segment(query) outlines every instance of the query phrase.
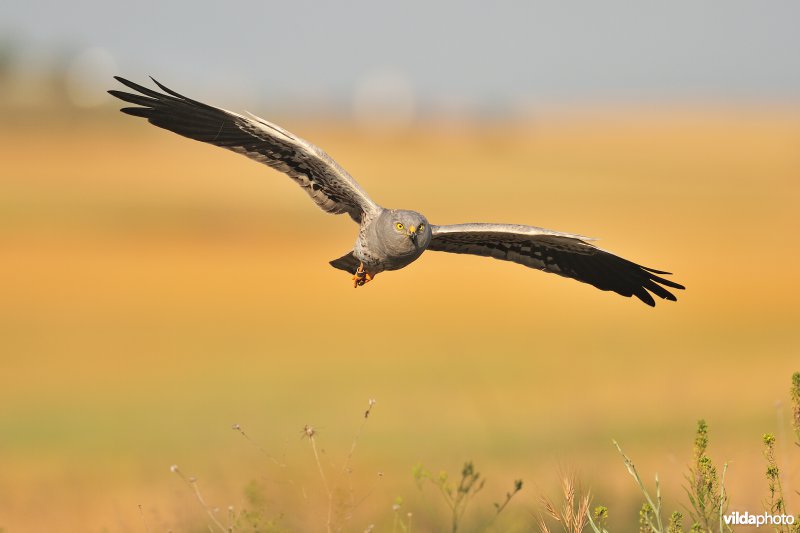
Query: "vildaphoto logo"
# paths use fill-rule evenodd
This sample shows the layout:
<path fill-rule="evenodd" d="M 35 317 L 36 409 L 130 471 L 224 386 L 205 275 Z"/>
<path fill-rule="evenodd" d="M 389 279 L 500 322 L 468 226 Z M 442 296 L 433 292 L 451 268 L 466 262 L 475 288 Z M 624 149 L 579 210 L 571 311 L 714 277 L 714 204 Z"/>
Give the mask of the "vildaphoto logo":
<path fill-rule="evenodd" d="M 726 525 L 754 525 L 758 527 L 762 525 L 792 525 L 796 522 L 794 515 L 776 514 L 772 515 L 767 513 L 757 514 L 751 514 L 746 511 L 743 513 L 736 511 L 722 516 Z"/>

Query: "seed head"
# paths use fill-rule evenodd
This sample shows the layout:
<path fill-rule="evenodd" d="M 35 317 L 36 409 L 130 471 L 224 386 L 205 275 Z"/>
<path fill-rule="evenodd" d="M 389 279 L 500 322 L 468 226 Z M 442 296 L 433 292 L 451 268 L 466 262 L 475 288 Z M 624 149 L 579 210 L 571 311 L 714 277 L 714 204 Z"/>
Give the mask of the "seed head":
<path fill-rule="evenodd" d="M 368 401 L 368 407 L 364 414 L 364 418 L 368 418 L 371 411 L 373 407 L 376 403 L 375 399 L 370 398 Z"/>

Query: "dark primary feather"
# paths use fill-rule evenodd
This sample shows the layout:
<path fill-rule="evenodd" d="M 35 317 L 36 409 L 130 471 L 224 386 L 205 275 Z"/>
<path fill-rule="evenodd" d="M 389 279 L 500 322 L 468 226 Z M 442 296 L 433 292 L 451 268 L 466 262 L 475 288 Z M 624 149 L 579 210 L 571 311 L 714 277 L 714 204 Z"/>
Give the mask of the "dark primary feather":
<path fill-rule="evenodd" d="M 539 229 L 520 226 L 509 226 L 509 230 L 501 230 L 502 225 L 465 224 L 461 232 L 458 226 L 433 227 L 433 238 L 428 250 L 485 256 L 513 262 L 587 283 L 606 291 L 612 291 L 627 297 L 635 296 L 647 305 L 654 306 L 655 302 L 651 293 L 663 299 L 676 301 L 676 297 L 663 286 L 684 290 L 684 286 L 659 276 L 670 273 L 644 267 L 595 247 L 573 236 L 560 235 L 554 232 L 550 234 L 529 231 L 525 233 L 516 233 L 510 228 Z M 493 229 L 481 229 L 482 225 Z"/>
<path fill-rule="evenodd" d="M 312 198 L 323 210 L 333 213 L 348 213 L 355 221 L 360 221 L 363 213 L 377 208 L 351 176 L 345 171 L 322 150 L 275 125 L 256 117 L 247 117 L 208 105 L 183 96 L 154 80 L 163 93 L 142 86 L 120 77 L 114 77 L 121 83 L 138 92 L 137 94 L 114 90 L 107 91 L 117 98 L 141 107 L 126 107 L 120 110 L 126 114 L 145 118 L 152 124 L 189 138 L 226 148 L 249 157 L 287 174 L 303 187 Z"/>

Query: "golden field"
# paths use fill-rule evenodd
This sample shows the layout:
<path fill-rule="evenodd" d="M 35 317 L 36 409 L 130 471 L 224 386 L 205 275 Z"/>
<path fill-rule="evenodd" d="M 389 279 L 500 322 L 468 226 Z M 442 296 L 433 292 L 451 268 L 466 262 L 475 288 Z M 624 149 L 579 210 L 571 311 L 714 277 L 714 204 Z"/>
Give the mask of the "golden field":
<path fill-rule="evenodd" d="M 304 426 L 316 427 L 321 464 L 340 501 L 352 501 L 344 531 L 392 531 L 394 498 L 400 496 L 416 531 L 437 530 L 447 523 L 445 507 L 431 486 L 419 491 L 410 474 L 415 464 L 456 473 L 467 459 L 489 480 L 464 517 L 465 529 L 529 530 L 541 508 L 538 494 L 555 495 L 561 471 L 574 471 L 597 502 L 611 507 L 611 531 L 634 531 L 641 497 L 610 440 L 617 439 L 650 484 L 659 472 L 667 515 L 685 501 L 682 486 L 696 421 L 705 417 L 711 428 L 711 454 L 719 468 L 725 460 L 732 509 L 759 513 L 766 490 L 760 435 L 775 432 L 790 511 L 800 513 L 800 451 L 790 444 L 788 392 L 790 374 L 800 368 L 798 205 L 800 201 L 800 110 L 645 110 L 544 116 L 530 124 L 420 124 L 411 132 L 375 137 L 346 124 L 278 121 L 331 153 L 381 205 L 421 210 L 432 223 L 486 221 L 525 223 L 602 238 L 598 245 L 648 266 L 668 270 L 687 288 L 677 303 L 661 302 L 654 308 L 576 282 L 483 258 L 430 253 L 405 270 L 380 275 L 372 284 L 354 291 L 347 275 L 326 264 L 352 247 L 356 227 L 349 219 L 323 214 L 290 179 L 237 155 L 184 139 L 115 112 L 89 117 L 9 114 L 0 124 L 0 527 L 4 531 L 205 531 L 209 518 L 170 465 L 196 477 L 203 496 L 225 522 L 228 506 L 246 508 L 245 486 L 259 484 L 268 517 L 289 530 L 324 531 L 329 501 Z M 526 485 L 497 520 L 489 524 L 491 509 L 519 477 Z M 348 472 L 342 470 L 370 398 L 378 400 L 357 441 Z M 239 423 L 253 443 L 230 428 Z"/>

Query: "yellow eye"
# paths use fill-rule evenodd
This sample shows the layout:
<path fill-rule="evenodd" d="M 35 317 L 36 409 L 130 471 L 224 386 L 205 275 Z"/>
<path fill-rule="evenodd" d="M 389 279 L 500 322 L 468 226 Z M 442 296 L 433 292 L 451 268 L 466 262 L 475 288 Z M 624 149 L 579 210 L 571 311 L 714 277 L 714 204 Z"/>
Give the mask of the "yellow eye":
<path fill-rule="evenodd" d="M 396 222 L 396 227 L 398 230 L 402 230 L 404 229 L 404 225 L 403 224 L 398 222 L 397 224 Z"/>
<path fill-rule="evenodd" d="M 420 223 L 418 227 L 418 232 L 422 232 L 424 230 L 425 226 L 423 223 Z"/>

